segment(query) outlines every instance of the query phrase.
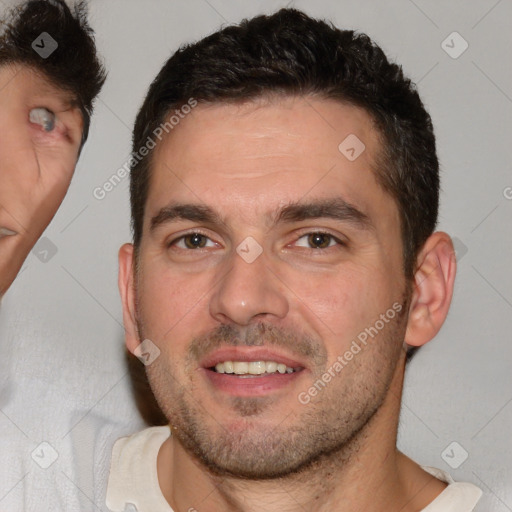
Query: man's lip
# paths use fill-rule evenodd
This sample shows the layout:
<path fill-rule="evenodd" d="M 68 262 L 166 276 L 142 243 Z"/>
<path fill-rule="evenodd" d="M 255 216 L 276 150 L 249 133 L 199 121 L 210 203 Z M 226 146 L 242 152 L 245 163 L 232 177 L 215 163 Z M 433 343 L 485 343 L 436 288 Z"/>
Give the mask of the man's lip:
<path fill-rule="evenodd" d="M 244 346 L 242 347 L 228 347 L 214 351 L 203 359 L 200 364 L 201 367 L 206 368 L 214 367 L 219 363 L 227 361 L 240 361 L 244 362 L 257 361 L 274 361 L 279 364 L 284 364 L 289 367 L 294 368 L 305 368 L 306 366 L 303 362 L 269 348 Z"/>

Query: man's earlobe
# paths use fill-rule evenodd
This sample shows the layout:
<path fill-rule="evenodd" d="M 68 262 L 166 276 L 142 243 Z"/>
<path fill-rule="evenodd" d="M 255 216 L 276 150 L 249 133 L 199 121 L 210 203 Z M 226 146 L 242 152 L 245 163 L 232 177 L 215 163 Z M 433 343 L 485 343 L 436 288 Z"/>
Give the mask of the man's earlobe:
<path fill-rule="evenodd" d="M 132 244 L 126 242 L 120 249 L 118 254 L 119 268 L 118 284 L 121 297 L 123 312 L 123 321 L 125 333 L 125 343 L 128 350 L 133 354 L 135 349 L 140 343 L 137 328 L 135 304 L 135 293 L 134 270 L 133 264 L 134 262 L 134 248 Z"/>
<path fill-rule="evenodd" d="M 415 276 L 415 282 L 409 310 L 408 324 L 405 336 L 405 343 L 410 346 L 420 346 L 431 340 L 439 331 L 447 316 L 452 298 L 456 269 L 456 259 L 453 244 L 449 235 L 443 232 L 436 232 L 427 239 L 418 257 L 418 266 Z"/>

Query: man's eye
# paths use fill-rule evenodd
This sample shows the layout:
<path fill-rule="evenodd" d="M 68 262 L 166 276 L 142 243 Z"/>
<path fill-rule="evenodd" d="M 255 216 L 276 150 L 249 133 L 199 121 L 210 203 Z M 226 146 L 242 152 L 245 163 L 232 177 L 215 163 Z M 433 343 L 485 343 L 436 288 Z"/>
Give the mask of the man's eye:
<path fill-rule="evenodd" d="M 52 131 L 55 127 L 56 122 L 56 118 L 55 114 L 51 111 L 47 109 L 42 107 L 34 108 L 29 112 L 29 119 L 31 123 L 37 124 L 41 126 L 46 132 Z"/>
<path fill-rule="evenodd" d="M 319 232 L 312 232 L 314 233 L 309 233 L 299 238 L 296 244 L 301 247 L 305 247 L 313 249 L 325 249 L 332 246 L 337 245 L 343 245 L 342 242 L 329 233 Z M 303 240 L 303 242 L 299 241 Z"/>
<path fill-rule="evenodd" d="M 215 247 L 215 243 L 208 238 L 204 235 L 200 233 L 190 233 L 179 238 L 171 242 L 168 246 L 175 246 L 181 249 L 200 249 L 206 247 Z"/>

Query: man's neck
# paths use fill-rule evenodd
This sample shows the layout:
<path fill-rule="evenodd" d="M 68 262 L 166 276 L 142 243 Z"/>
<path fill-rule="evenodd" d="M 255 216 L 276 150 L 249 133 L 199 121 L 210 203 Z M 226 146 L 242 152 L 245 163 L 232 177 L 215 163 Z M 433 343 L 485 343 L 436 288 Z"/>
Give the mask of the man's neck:
<path fill-rule="evenodd" d="M 396 449 L 396 435 L 400 405 L 403 368 L 398 368 L 385 401 L 367 425 L 341 450 L 316 461 L 306 469 L 285 478 L 258 481 L 213 475 L 184 450 L 177 437 L 172 436 L 163 444 L 158 457 L 158 470 L 160 485 L 165 498 L 176 511 L 186 510 L 202 512 L 249 512 L 264 511 L 297 512 L 307 510 L 313 512 L 341 511 L 346 512 L 387 512 L 391 510 L 409 512 L 422 510 L 429 503 L 447 486 L 427 473 Z"/>

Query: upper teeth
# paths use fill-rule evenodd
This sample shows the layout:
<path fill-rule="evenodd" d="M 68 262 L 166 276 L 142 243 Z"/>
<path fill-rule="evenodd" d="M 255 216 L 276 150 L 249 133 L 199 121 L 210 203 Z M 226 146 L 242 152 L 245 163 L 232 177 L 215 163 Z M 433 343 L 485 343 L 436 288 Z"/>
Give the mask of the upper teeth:
<path fill-rule="evenodd" d="M 272 361 L 255 361 L 251 362 L 235 361 L 227 361 L 216 364 L 215 369 L 218 373 L 232 373 L 241 375 L 246 374 L 258 375 L 265 373 L 275 373 L 276 371 L 282 374 L 294 372 L 294 369 L 283 364 Z"/>

